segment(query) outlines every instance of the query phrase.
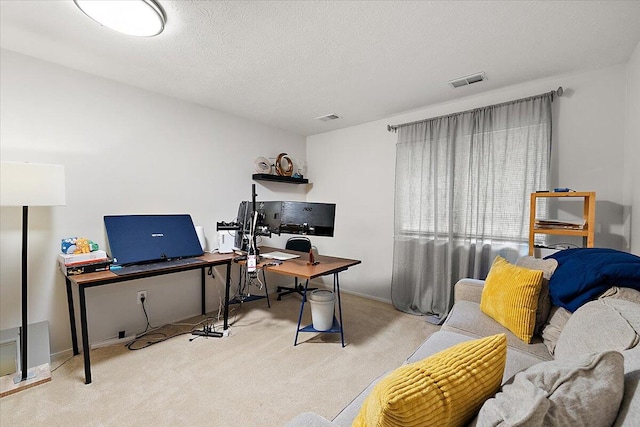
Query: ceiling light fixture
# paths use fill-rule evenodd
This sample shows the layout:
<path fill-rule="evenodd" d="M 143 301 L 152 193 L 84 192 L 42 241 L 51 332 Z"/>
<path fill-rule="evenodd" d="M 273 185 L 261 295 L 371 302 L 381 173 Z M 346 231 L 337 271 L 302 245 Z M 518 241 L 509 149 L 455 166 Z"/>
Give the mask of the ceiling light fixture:
<path fill-rule="evenodd" d="M 73 0 L 79 9 L 89 17 L 100 24 L 114 30 L 128 35 L 139 36 L 154 36 L 159 34 L 163 31 L 166 20 L 166 17 L 163 10 L 155 0 Z"/>

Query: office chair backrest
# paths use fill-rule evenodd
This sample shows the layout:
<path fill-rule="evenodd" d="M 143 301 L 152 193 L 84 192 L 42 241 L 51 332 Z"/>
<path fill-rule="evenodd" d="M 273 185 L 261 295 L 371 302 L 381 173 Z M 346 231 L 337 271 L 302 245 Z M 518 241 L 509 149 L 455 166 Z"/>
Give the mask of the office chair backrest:
<path fill-rule="evenodd" d="M 310 240 L 306 237 L 292 237 L 287 240 L 285 247 L 285 249 L 298 251 L 303 252 L 309 252 L 312 247 Z"/>

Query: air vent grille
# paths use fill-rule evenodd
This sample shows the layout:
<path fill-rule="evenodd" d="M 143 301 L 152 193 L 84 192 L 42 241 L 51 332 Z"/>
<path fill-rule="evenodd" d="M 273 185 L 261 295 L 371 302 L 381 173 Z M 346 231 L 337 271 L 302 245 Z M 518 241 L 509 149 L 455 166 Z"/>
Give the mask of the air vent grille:
<path fill-rule="evenodd" d="M 329 121 L 334 120 L 339 118 L 339 116 L 335 114 L 326 114 L 328 115 L 321 116 L 316 118 L 316 120 L 325 121 Z"/>
<path fill-rule="evenodd" d="M 452 88 L 456 88 L 460 87 L 465 86 L 487 80 L 486 76 L 484 72 L 480 72 L 475 74 L 463 77 L 458 78 L 447 82 Z"/>

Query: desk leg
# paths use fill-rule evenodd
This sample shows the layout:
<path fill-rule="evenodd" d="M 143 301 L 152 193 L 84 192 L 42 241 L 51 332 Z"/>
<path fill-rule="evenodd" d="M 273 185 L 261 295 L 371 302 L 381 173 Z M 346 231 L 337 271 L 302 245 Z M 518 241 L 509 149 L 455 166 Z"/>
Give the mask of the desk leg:
<path fill-rule="evenodd" d="M 85 384 L 90 384 L 92 381 L 90 361 L 90 353 L 88 335 L 88 329 L 87 318 L 86 305 L 85 290 L 84 286 L 80 285 L 79 288 L 80 305 L 81 317 L 81 328 L 82 334 L 83 354 L 84 358 L 85 378 Z"/>
<path fill-rule="evenodd" d="M 69 314 L 71 335 L 72 341 L 73 354 L 75 355 L 79 354 L 76 325 L 75 314 L 72 291 L 72 286 L 71 282 L 69 278 L 65 276 L 66 287 L 67 293 L 67 298 Z"/>
<path fill-rule="evenodd" d="M 228 262 L 227 265 L 226 274 L 225 297 L 223 326 L 223 330 L 227 330 L 228 328 L 229 301 L 230 288 L 231 276 L 231 262 Z"/>
<path fill-rule="evenodd" d="M 205 299 L 206 301 L 205 288 L 205 280 L 206 276 L 205 269 L 204 266 L 201 270 L 201 303 L 202 315 L 204 316 L 206 313 L 206 304 Z"/>
<path fill-rule="evenodd" d="M 267 300 L 268 306 L 269 309 L 270 307 L 270 303 L 268 290 L 266 277 L 265 270 L 266 269 L 262 268 L 262 272 L 264 285 L 265 289 L 265 295 Z"/>
<path fill-rule="evenodd" d="M 301 304 L 300 309 L 299 315 L 294 342 L 294 346 L 298 345 L 297 344 L 297 340 L 299 335 L 302 318 L 304 310 L 304 306 L 307 300 L 307 291 L 309 280 L 306 280 Z"/>
<path fill-rule="evenodd" d="M 336 293 L 338 302 L 339 321 L 340 325 L 340 331 L 341 337 L 342 347 L 345 347 L 344 338 L 344 331 L 342 315 L 341 304 L 340 292 L 339 283 L 339 278 L 338 273 L 334 273 L 334 293 Z"/>

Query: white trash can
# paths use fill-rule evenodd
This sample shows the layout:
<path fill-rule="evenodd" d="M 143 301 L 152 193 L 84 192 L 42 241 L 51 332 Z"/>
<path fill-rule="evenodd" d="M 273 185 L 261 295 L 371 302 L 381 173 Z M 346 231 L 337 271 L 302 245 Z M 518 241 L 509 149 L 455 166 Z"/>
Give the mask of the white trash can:
<path fill-rule="evenodd" d="M 333 324 L 335 300 L 335 296 L 333 292 L 328 290 L 313 290 L 308 298 L 311 305 L 313 328 L 318 331 L 325 331 L 330 330 Z"/>

